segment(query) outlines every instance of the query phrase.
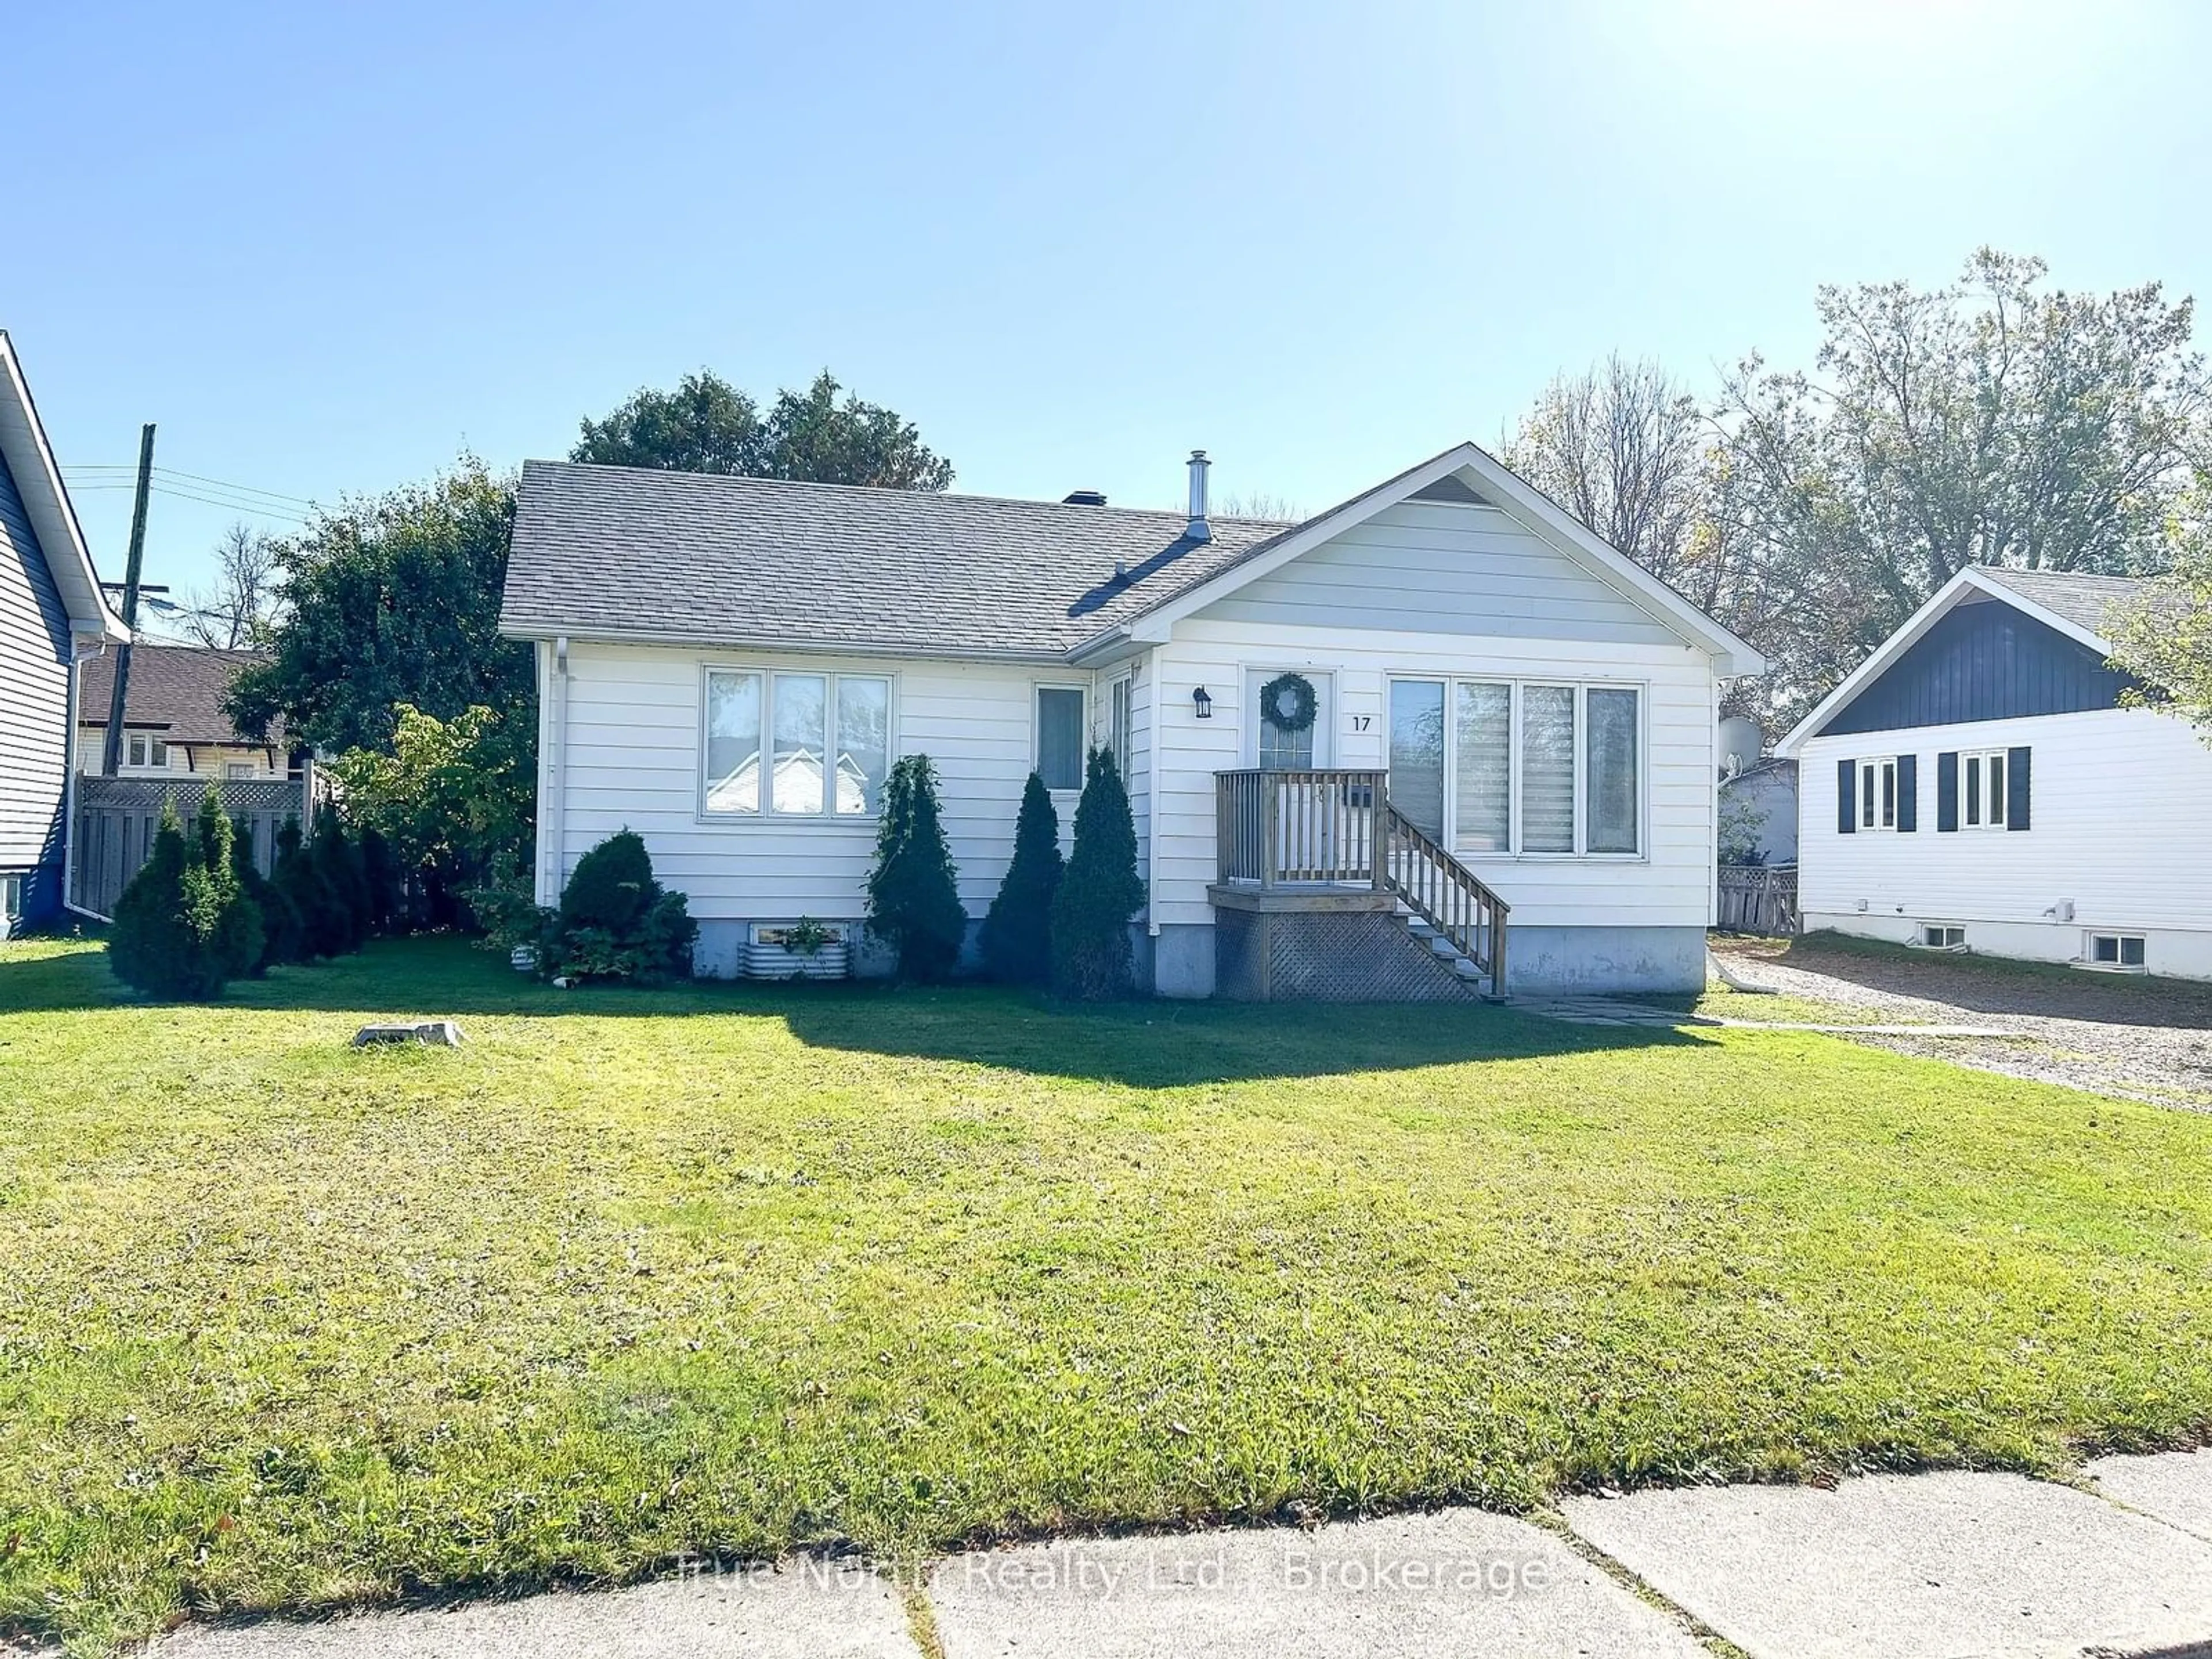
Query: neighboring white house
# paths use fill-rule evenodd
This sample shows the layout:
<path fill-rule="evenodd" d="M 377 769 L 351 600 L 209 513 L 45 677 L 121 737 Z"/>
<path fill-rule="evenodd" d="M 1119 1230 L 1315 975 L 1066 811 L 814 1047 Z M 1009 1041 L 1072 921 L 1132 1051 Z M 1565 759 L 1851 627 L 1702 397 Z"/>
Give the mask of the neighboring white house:
<path fill-rule="evenodd" d="M 1799 806 L 1796 763 L 1771 756 L 1719 781 L 1722 859 L 1772 866 L 1795 864 L 1797 860 Z"/>
<path fill-rule="evenodd" d="M 1755 653 L 1471 444 L 1456 447 L 1300 525 L 1208 516 L 1203 454 L 1192 457 L 1188 513 L 1113 509 L 1091 491 L 1052 503 L 541 462 L 524 468 L 501 629 L 537 645 L 541 693 L 538 894 L 550 902 L 582 852 L 624 826 L 643 836 L 661 878 L 688 894 L 705 972 L 733 972 L 755 933 L 800 919 L 859 919 L 881 782 L 894 757 L 926 752 L 936 763 L 963 903 L 980 920 L 1003 877 L 1026 775 L 1042 773 L 1070 830 L 1087 745 L 1110 746 L 1128 779 L 1149 903 L 1138 919 L 1145 981 L 1167 995 L 1458 996 L 1490 979 L 1501 931 L 1510 985 L 1686 988 L 1701 984 L 1714 882 L 1715 721 L 1722 681 L 1764 666 Z"/>
<path fill-rule="evenodd" d="M 2118 703 L 2130 679 L 2108 665 L 2107 609 L 2137 594 L 2140 584 L 2121 578 L 1972 568 L 1953 580 L 1777 746 L 1801 763 L 1800 906 L 1804 925 L 1905 943 L 2097 967 L 2212 978 L 2212 755 L 2186 720 Z"/>

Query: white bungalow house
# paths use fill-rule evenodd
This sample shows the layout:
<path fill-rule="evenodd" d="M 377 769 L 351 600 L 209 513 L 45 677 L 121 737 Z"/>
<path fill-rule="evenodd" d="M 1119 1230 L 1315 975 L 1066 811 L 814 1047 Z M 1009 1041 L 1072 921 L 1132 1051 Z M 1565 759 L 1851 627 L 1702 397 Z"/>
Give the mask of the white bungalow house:
<path fill-rule="evenodd" d="M 1803 926 L 1920 945 L 2117 969 L 2212 978 L 2212 755 L 2186 720 L 2119 703 L 2130 679 L 2109 665 L 2108 607 L 2137 595 L 2141 584 L 2121 578 L 1972 567 L 1952 580 L 1777 745 L 1800 763 L 1799 901 Z"/>
<path fill-rule="evenodd" d="M 1297 525 L 1209 515 L 1205 455 L 1191 458 L 1188 514 L 1111 508 L 1093 491 L 1036 502 L 533 461 L 524 468 L 501 629 L 537 646 L 541 696 L 538 893 L 551 902 L 582 852 L 617 829 L 634 828 L 700 921 L 702 971 L 735 972 L 757 934 L 805 917 L 851 924 L 861 916 L 880 786 L 893 757 L 921 751 L 936 763 L 963 903 L 980 919 L 1004 876 L 1025 776 L 1037 769 L 1071 823 L 1087 745 L 1110 745 L 1130 786 L 1149 902 L 1137 921 L 1145 982 L 1169 996 L 1458 998 L 1504 987 L 1686 988 L 1701 984 L 1714 882 L 1715 708 L 1723 681 L 1763 667 L 1751 649 L 1473 445 L 1460 445 Z"/>

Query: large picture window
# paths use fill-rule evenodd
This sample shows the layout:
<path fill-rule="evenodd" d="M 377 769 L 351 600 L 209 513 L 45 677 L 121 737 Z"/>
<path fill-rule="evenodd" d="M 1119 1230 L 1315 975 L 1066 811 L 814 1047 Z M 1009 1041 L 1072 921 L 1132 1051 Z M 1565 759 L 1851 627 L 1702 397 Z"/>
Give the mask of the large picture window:
<path fill-rule="evenodd" d="M 879 676 L 710 669 L 706 678 L 704 811 L 712 816 L 823 818 L 871 817 L 876 813 L 890 756 L 890 682 Z"/>
<path fill-rule="evenodd" d="M 1442 819 L 1441 838 L 1459 853 L 1536 856 L 1634 856 L 1641 854 L 1644 793 L 1642 692 L 1632 686 L 1486 680 L 1401 679 L 1391 685 L 1390 785 L 1393 799 L 1425 830 Z M 1444 710 L 1449 708 L 1449 741 L 1444 741 Z"/>

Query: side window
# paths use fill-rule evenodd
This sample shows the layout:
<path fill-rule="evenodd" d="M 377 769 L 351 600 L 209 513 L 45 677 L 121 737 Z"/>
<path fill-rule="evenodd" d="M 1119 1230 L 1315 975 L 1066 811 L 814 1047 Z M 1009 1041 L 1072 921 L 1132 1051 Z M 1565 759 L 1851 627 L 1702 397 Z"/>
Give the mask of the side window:
<path fill-rule="evenodd" d="M 1040 686 L 1036 689 L 1036 738 L 1035 767 L 1048 789 L 1063 793 L 1079 792 L 1084 783 L 1085 715 L 1084 690 L 1074 687 Z"/>

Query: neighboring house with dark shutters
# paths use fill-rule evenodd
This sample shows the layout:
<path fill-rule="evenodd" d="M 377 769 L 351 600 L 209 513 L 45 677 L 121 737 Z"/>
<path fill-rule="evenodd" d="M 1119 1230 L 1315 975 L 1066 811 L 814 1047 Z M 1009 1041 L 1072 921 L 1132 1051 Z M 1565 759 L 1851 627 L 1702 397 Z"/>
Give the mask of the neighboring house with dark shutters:
<path fill-rule="evenodd" d="M 128 635 L 101 596 L 97 574 L 10 340 L 0 331 L 0 936 L 54 921 L 63 911 L 71 781 L 72 718 L 82 661 Z"/>
<path fill-rule="evenodd" d="M 1800 763 L 1800 906 L 1805 930 L 1830 929 L 1913 945 L 2119 969 L 2212 978 L 2212 755 L 2188 721 L 2119 703 L 2133 681 L 2110 665 L 2109 610 L 2139 595 L 2142 584 L 2124 578 L 1973 567 L 1956 576 L 1777 746 Z"/>
<path fill-rule="evenodd" d="M 804 917 L 846 928 L 862 917 L 881 784 L 895 757 L 925 753 L 935 763 L 962 904 L 980 920 L 1006 870 L 1026 775 L 1038 772 L 1070 828 L 1089 746 L 1109 748 L 1129 782 L 1146 904 L 1133 919 L 1141 983 L 1168 996 L 1455 999 L 1510 986 L 1692 990 L 1702 986 L 1715 884 L 1716 706 L 1725 679 L 1762 671 L 1759 655 L 1473 445 L 1459 445 L 1298 524 L 1211 514 L 1203 455 L 1189 463 L 1188 513 L 1119 509 L 1090 490 L 1043 502 L 532 461 L 523 469 L 501 629 L 535 646 L 540 696 L 538 895 L 552 902 L 586 849 L 625 825 L 645 837 L 659 878 L 688 895 L 704 972 L 748 971 L 749 953 Z"/>

